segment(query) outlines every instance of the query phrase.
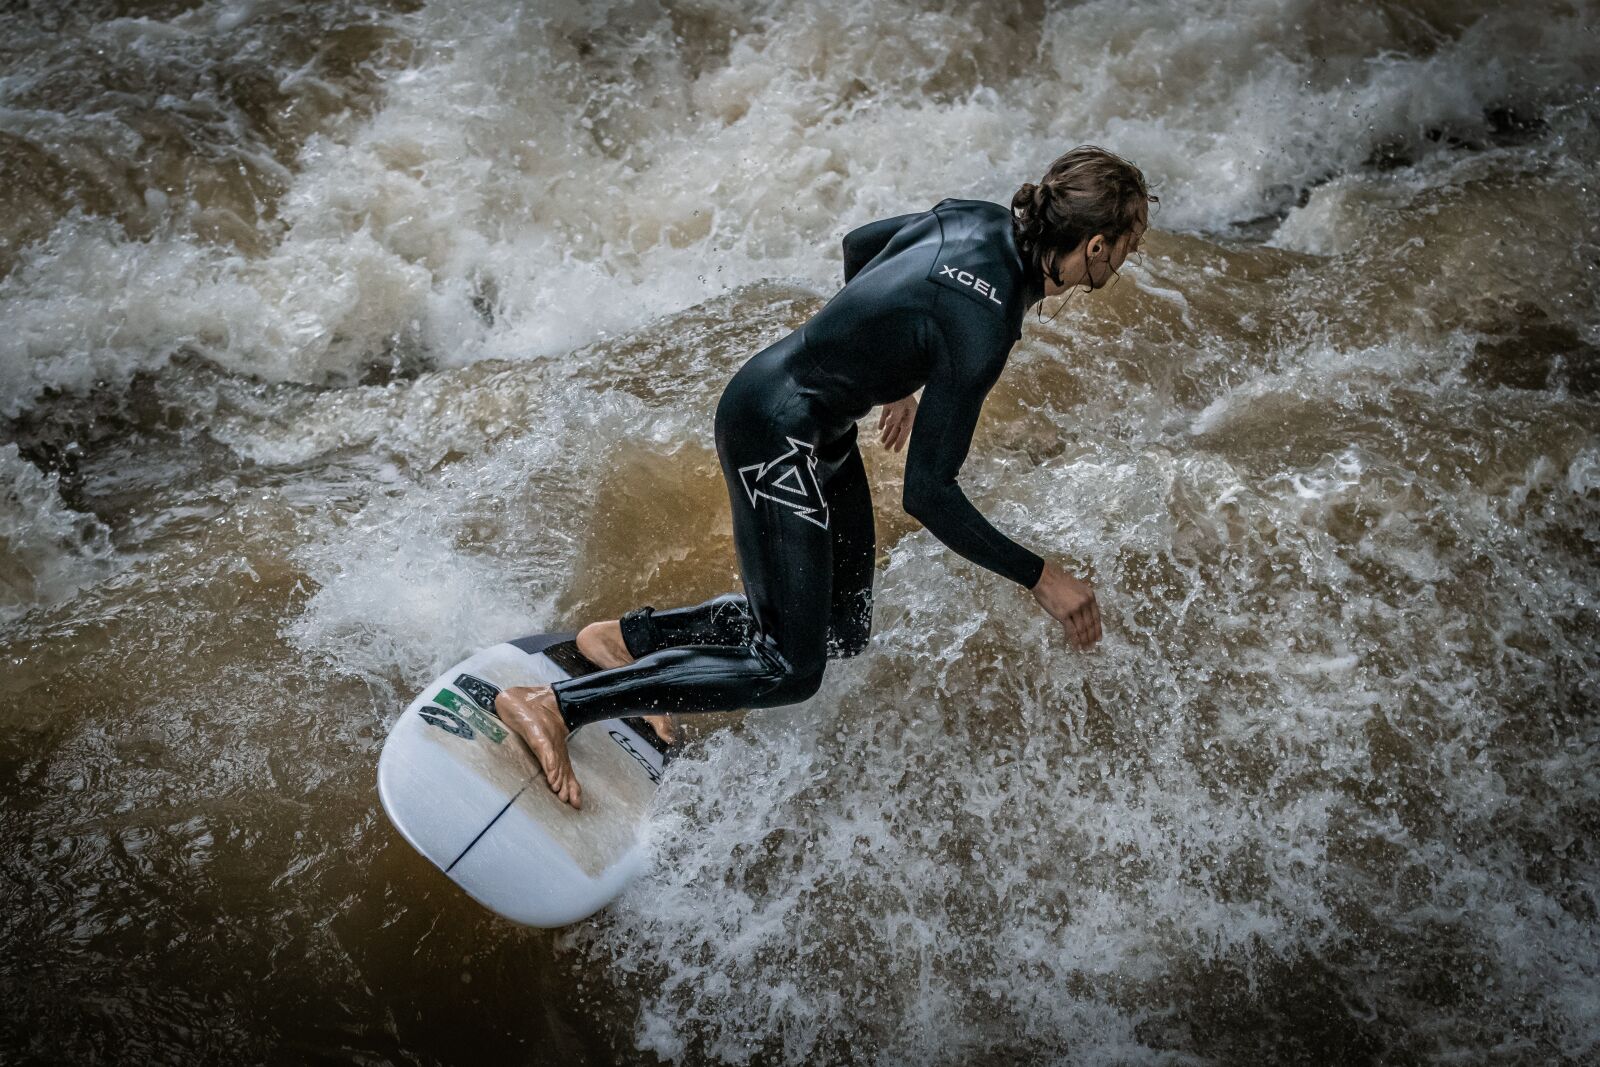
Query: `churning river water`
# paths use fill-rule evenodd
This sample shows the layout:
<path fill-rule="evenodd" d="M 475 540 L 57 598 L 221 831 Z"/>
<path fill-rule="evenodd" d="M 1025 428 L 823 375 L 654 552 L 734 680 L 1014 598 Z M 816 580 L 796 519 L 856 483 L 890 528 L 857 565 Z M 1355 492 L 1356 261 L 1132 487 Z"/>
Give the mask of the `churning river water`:
<path fill-rule="evenodd" d="M 1600 1058 L 1600 97 L 1594 4 L 1476 0 L 1099 0 L 1083 3 L 400 0 L 25 0 L 0 11 L 0 1061 L 19 1062 L 1585 1064 Z M 951 555 L 898 509 L 902 456 L 867 446 L 881 547 L 874 643 L 802 707 L 698 718 L 653 810 L 650 872 L 610 910 L 566 932 L 517 929 L 480 910 L 398 838 L 377 806 L 374 765 L 389 723 L 422 682 L 479 645 L 654 604 L 691 603 L 737 586 L 726 498 L 709 441 L 714 400 L 739 362 L 814 313 L 840 283 L 839 239 L 849 227 L 960 195 L 1000 201 L 1079 142 L 1102 143 L 1143 165 L 1162 199 L 1150 239 L 1116 284 L 1030 323 L 989 403 L 962 481 L 1000 526 L 1097 583 L 1108 635 L 1094 655 L 1074 654 L 1025 593 Z"/>

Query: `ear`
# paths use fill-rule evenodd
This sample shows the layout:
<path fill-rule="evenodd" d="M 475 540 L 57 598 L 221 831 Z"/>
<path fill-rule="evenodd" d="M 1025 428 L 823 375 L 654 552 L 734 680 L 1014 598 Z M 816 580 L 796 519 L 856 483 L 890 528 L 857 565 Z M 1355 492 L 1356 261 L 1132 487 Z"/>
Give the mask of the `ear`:
<path fill-rule="evenodd" d="M 1102 234 L 1095 234 L 1087 241 L 1085 251 L 1088 259 L 1097 259 L 1106 252 L 1107 242 Z"/>

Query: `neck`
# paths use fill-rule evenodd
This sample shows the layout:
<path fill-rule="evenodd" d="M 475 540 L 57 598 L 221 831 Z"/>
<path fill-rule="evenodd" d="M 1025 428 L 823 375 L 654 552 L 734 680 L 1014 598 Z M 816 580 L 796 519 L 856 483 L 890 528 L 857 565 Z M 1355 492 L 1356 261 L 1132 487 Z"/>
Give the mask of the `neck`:
<path fill-rule="evenodd" d="M 1036 267 L 1031 264 L 1024 264 L 1024 287 L 1023 291 L 1024 309 L 1031 308 L 1040 302 L 1047 294 L 1047 280 L 1041 267 Z"/>
<path fill-rule="evenodd" d="M 1046 280 L 1042 270 L 1021 256 L 1015 226 L 1014 219 L 1011 234 L 1011 250 L 1021 267 L 1022 287 L 1022 307 L 1025 313 L 1045 297 Z"/>

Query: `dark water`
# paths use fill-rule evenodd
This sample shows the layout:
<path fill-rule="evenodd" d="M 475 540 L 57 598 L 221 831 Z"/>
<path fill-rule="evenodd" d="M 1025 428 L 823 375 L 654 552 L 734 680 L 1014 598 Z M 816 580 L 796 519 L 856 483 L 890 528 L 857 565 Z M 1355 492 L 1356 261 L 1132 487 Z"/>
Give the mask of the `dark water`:
<path fill-rule="evenodd" d="M 8 1062 L 633 1062 L 1583 1064 L 1600 1055 L 1600 652 L 1600 294 L 1594 5 L 1389 4 L 529 4 L 466 0 L 436 5 L 237 3 L 14 4 L 0 12 L 0 788 L 0 1058 Z M 1029 327 L 985 413 L 962 483 L 1005 529 L 1097 583 L 1109 633 L 1095 656 L 1068 652 L 1027 596 L 949 554 L 898 510 L 901 457 L 870 447 L 881 559 L 874 645 L 800 708 L 697 719 L 652 819 L 653 869 L 616 907 L 566 932 L 524 931 L 487 916 L 397 838 L 376 804 L 374 765 L 389 722 L 422 682 L 478 645 L 651 604 L 694 602 L 738 583 L 709 422 L 721 384 L 743 359 L 811 314 L 838 285 L 837 239 L 849 226 L 958 195 L 1004 200 L 1066 146 L 1102 142 L 1144 164 L 1163 200 L 1146 252 L 1115 285 Z"/>

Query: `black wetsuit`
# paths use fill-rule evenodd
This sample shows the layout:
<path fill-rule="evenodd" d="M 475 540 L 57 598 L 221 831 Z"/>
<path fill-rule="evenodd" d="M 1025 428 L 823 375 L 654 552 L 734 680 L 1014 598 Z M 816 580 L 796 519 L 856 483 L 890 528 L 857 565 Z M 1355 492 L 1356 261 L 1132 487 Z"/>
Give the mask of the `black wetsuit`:
<path fill-rule="evenodd" d="M 1043 560 L 1001 533 L 971 505 L 956 481 L 985 397 L 1005 366 L 1026 310 L 1043 295 L 1042 277 L 1025 267 L 1015 245 L 1009 209 L 989 202 L 947 199 L 929 211 L 873 222 L 844 237 L 845 287 L 805 325 L 752 357 L 726 386 L 715 415 L 716 446 L 732 501 L 735 546 L 746 592 L 671 611 L 640 609 L 623 617 L 623 637 L 637 662 L 558 683 L 553 687 L 568 727 L 640 712 L 765 707 L 802 701 L 818 690 L 827 658 L 854 655 L 864 648 L 870 629 L 874 544 L 872 507 L 854 424 L 874 407 L 923 390 L 908 448 L 903 499 L 905 509 L 946 545 L 973 561 L 1029 588 L 1039 580 Z"/>

